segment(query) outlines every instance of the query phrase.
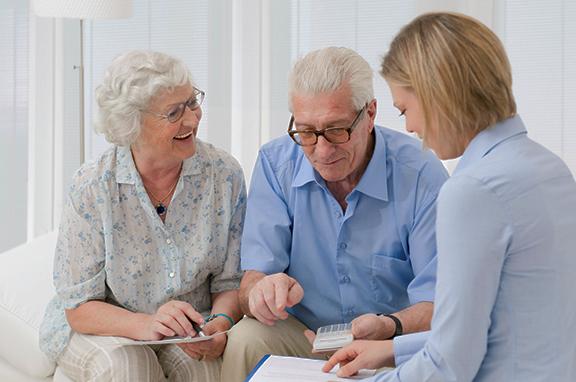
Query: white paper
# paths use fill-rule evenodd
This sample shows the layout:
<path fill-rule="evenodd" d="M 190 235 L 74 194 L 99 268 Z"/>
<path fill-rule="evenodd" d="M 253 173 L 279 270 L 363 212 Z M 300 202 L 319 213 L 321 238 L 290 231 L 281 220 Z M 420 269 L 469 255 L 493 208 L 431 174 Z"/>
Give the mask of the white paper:
<path fill-rule="evenodd" d="M 291 357 L 270 356 L 265 361 L 251 378 L 249 382 L 292 382 L 296 381 L 301 382 L 335 382 L 356 380 L 373 376 L 375 372 L 374 370 L 361 370 L 356 376 L 348 378 L 341 378 L 336 376 L 338 365 L 329 373 L 325 373 L 321 370 L 326 361 Z"/>
<path fill-rule="evenodd" d="M 183 336 L 166 337 L 160 340 L 147 340 L 143 341 L 128 339 L 123 339 L 121 343 L 128 345 L 147 345 L 166 344 L 187 343 L 191 343 L 205 341 L 209 340 L 217 336 L 227 333 L 228 331 L 218 332 L 211 335 L 190 337 L 190 336 L 183 337 Z"/>

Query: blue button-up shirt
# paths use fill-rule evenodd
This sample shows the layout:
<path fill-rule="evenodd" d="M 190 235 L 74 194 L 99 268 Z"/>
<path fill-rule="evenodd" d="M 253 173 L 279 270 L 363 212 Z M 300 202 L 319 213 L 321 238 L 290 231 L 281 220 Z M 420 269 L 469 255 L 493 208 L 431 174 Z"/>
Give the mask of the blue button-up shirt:
<path fill-rule="evenodd" d="M 576 381 L 576 301 L 574 297 L 574 279 L 576 272 L 576 185 L 570 171 L 557 156 L 528 138 L 521 118 L 514 117 L 478 134 L 469 144 L 452 177 L 443 187 L 438 200 L 438 277 L 435 308 L 431 332 L 398 337 L 394 341 L 397 369 L 371 379 L 375 381 L 507 381 L 544 381 Z"/>
<path fill-rule="evenodd" d="M 242 268 L 270 274 L 284 272 L 297 280 L 305 290 L 304 299 L 289 311 L 310 328 L 315 330 L 322 325 L 350 321 L 359 315 L 369 312 L 395 312 L 412 304 L 424 301 L 433 301 L 436 276 L 435 217 L 435 205 L 437 194 L 447 175 L 441 163 L 428 151 L 423 150 L 417 140 L 392 130 L 376 127 L 374 153 L 357 187 L 346 197 L 347 207 L 345 213 L 327 188 L 325 182 L 313 168 L 301 149 L 287 136 L 275 140 L 262 147 L 253 173 L 241 250 Z"/>

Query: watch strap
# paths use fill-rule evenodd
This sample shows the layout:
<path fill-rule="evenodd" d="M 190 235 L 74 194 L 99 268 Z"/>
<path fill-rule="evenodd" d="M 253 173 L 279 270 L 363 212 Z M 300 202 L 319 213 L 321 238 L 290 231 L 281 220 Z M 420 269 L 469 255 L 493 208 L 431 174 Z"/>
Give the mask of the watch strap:
<path fill-rule="evenodd" d="M 401 321 L 395 316 L 391 314 L 378 314 L 381 316 L 387 317 L 393 320 L 395 324 L 395 331 L 393 335 L 388 339 L 390 339 L 394 338 L 403 334 L 403 327 Z"/>

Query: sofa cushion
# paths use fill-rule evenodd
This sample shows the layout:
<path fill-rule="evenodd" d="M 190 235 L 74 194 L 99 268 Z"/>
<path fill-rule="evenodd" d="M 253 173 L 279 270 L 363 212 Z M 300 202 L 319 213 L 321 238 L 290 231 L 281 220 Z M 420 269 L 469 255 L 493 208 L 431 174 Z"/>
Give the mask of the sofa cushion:
<path fill-rule="evenodd" d="M 19 370 L 29 375 L 37 377 L 46 377 L 54 374 L 55 364 L 39 348 L 39 329 L 46 306 L 55 293 L 52 280 L 53 259 L 57 233 L 49 233 L 21 246 L 0 254 L 0 339 L 0 357 Z"/>

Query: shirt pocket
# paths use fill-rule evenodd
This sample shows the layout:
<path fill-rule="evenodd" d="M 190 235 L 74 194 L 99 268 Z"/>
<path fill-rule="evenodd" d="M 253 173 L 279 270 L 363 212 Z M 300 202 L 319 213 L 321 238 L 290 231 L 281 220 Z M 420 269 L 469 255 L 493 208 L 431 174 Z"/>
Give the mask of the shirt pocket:
<path fill-rule="evenodd" d="M 384 313 L 391 313 L 408 306 L 409 302 L 407 291 L 407 287 L 414 277 L 410 261 L 407 259 L 401 259 L 382 253 L 372 254 L 371 265 L 371 289 L 378 304 L 383 304 L 390 307 L 391 312 L 381 312 Z"/>

